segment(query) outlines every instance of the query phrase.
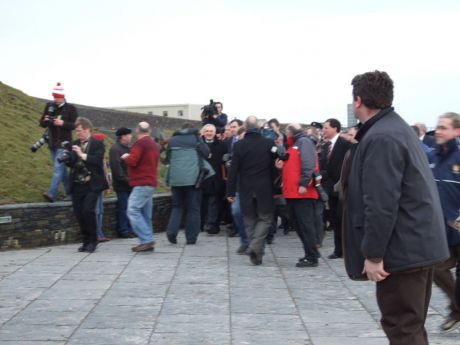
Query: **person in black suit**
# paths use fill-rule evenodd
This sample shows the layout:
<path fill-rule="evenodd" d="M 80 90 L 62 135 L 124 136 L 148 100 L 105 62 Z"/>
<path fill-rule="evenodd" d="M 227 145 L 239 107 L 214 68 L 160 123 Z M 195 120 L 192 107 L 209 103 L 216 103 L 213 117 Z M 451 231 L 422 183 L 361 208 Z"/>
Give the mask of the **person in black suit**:
<path fill-rule="evenodd" d="M 334 259 L 343 257 L 342 242 L 342 209 L 338 194 L 333 188 L 339 181 L 343 162 L 345 155 L 351 146 L 351 143 L 340 136 L 341 128 L 340 122 L 336 119 L 329 119 L 324 123 L 323 132 L 325 143 L 322 148 L 321 156 L 322 168 L 321 175 L 323 176 L 324 186 L 329 196 L 329 220 L 334 232 L 334 252 L 327 258 Z"/>
<path fill-rule="evenodd" d="M 216 127 L 211 124 L 207 124 L 202 128 L 201 133 L 205 142 L 209 149 L 210 153 L 207 159 L 210 164 L 215 171 L 215 175 L 203 181 L 202 188 L 201 221 L 202 228 L 206 223 L 206 230 L 208 234 L 213 235 L 218 234 L 220 231 L 219 223 L 220 205 L 221 199 L 224 195 L 221 194 L 223 182 L 222 175 L 222 166 L 223 156 L 227 151 L 228 145 L 224 142 L 217 139 L 216 132 Z"/>
<path fill-rule="evenodd" d="M 60 156 L 71 169 L 70 178 L 70 187 L 74 212 L 81 231 L 82 241 L 82 245 L 78 250 L 81 252 L 87 252 L 91 253 L 95 251 L 97 246 L 96 225 L 96 215 L 95 210 L 98 197 L 105 190 L 109 188 L 104 172 L 103 160 L 105 149 L 104 145 L 101 141 L 94 139 L 91 135 L 93 126 L 88 118 L 78 117 L 75 123 L 75 128 L 78 139 L 72 143 L 71 151 L 68 151 L 67 156 Z"/>
<path fill-rule="evenodd" d="M 261 265 L 263 259 L 266 238 L 272 225 L 274 214 L 273 185 L 273 177 L 275 166 L 275 157 L 272 151 L 274 144 L 273 140 L 265 138 L 261 135 L 257 125 L 257 117 L 251 116 L 245 121 L 246 133 L 244 138 L 234 144 L 232 161 L 228 183 L 228 191 L 227 195 L 230 202 L 234 202 L 236 197 L 237 183 L 239 184 L 239 190 L 241 209 L 243 215 L 244 225 L 250 242 L 248 252 L 251 262 L 255 265 Z"/>
<path fill-rule="evenodd" d="M 435 148 L 436 146 L 436 142 L 434 136 L 430 135 L 427 135 L 427 128 L 425 124 L 423 123 L 416 123 L 415 126 L 416 127 L 419 129 L 419 137 L 420 139 L 423 143 L 424 144 L 430 148 Z"/>

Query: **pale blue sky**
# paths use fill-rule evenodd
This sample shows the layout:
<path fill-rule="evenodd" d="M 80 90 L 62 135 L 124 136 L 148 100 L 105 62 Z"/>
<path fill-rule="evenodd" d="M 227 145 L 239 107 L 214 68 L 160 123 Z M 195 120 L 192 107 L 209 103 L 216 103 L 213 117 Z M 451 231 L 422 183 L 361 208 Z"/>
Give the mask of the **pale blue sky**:
<path fill-rule="evenodd" d="M 183 103 L 206 103 L 210 97 L 223 101 L 226 112 L 231 116 L 245 117 L 252 114 L 266 118 L 276 116 L 284 122 L 295 121 L 308 122 L 334 116 L 344 121 L 346 117 L 346 105 L 350 100 L 350 81 L 355 74 L 375 69 L 386 70 L 395 81 L 395 108 L 408 122 L 423 121 L 432 127 L 438 114 L 448 111 L 459 111 L 460 69 L 459 59 L 460 1 L 311 1 L 307 0 L 197 1 L 126 1 L 101 1 L 1 0 L 0 5 L 0 45 L 1 49 L 0 80 L 31 95 L 49 98 L 54 82 L 61 81 L 66 89 L 70 102 L 99 106 L 112 106 Z"/>

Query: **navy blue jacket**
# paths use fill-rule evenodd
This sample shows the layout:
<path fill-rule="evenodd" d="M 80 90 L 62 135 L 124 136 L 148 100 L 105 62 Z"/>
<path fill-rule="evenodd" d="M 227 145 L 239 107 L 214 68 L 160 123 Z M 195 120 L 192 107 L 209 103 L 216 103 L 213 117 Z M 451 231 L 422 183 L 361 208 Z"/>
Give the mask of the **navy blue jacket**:
<path fill-rule="evenodd" d="M 447 143 L 447 150 L 442 146 L 437 146 L 436 149 L 428 154 L 430 165 L 438 187 L 443 213 L 445 219 L 448 242 L 449 246 L 453 246 L 460 245 L 460 233 L 448 225 L 448 222 L 453 222 L 459 217 L 460 211 L 460 149 L 455 139 Z"/>

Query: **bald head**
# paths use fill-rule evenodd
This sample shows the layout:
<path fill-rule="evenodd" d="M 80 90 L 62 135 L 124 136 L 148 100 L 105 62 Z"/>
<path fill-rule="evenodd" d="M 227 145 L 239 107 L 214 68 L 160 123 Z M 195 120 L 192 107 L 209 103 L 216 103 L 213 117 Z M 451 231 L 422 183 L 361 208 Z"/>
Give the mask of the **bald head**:
<path fill-rule="evenodd" d="M 258 121 L 257 117 L 253 116 L 249 116 L 246 120 L 245 122 L 245 126 L 246 130 L 255 129 L 259 128 L 258 127 Z"/>
<path fill-rule="evenodd" d="M 149 135 L 150 135 L 151 131 L 151 129 L 149 123 L 143 121 L 139 123 L 136 128 L 136 132 L 138 137 Z"/>

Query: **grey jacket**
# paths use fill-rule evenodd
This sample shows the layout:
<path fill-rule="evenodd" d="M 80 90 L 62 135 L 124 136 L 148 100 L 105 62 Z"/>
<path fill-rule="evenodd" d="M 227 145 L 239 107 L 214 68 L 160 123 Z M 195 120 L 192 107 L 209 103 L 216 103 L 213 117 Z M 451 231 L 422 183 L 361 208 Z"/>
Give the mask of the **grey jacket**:
<path fill-rule="evenodd" d="M 419 140 L 410 127 L 391 107 L 383 110 L 373 118 L 364 124 L 357 136 L 358 144 L 354 153 L 348 184 L 346 199 L 348 212 L 345 216 L 344 241 L 345 262 L 347 271 L 351 278 L 363 278 L 362 273 L 365 258 L 383 258 L 385 269 L 391 273 L 432 266 L 447 259 L 449 255 L 439 197 L 427 159 Z"/>
<path fill-rule="evenodd" d="M 172 138 L 169 141 L 167 151 L 167 160 L 169 163 L 169 167 L 166 178 L 167 185 L 171 187 L 194 186 L 197 181 L 200 169 L 199 154 L 204 162 L 209 154 L 209 149 L 208 147 L 199 136 L 199 133 L 197 129 L 183 129 L 174 133 Z"/>

